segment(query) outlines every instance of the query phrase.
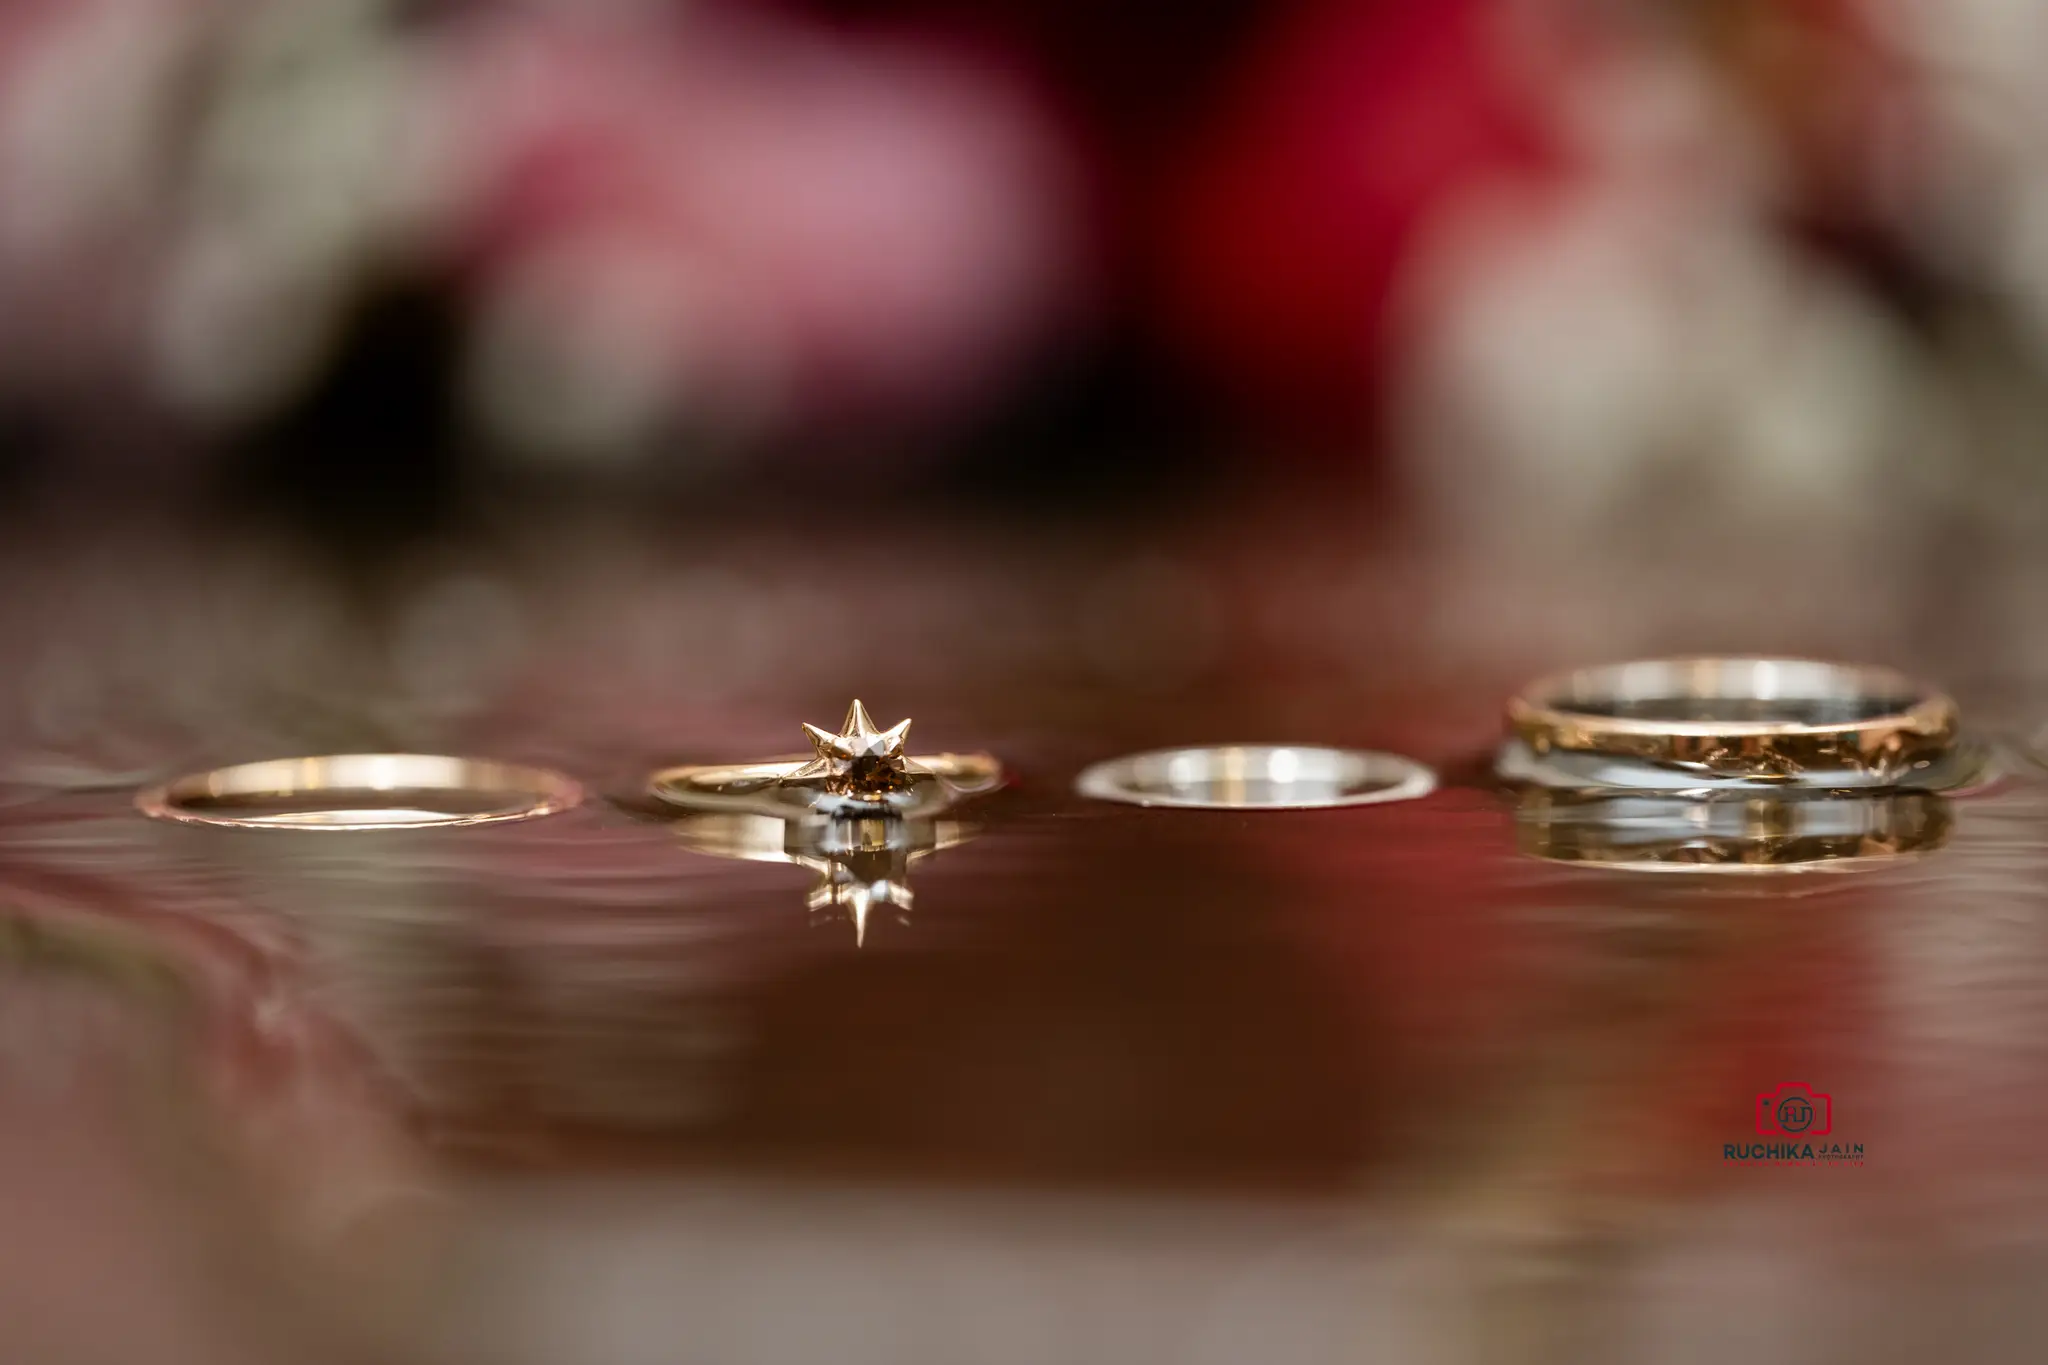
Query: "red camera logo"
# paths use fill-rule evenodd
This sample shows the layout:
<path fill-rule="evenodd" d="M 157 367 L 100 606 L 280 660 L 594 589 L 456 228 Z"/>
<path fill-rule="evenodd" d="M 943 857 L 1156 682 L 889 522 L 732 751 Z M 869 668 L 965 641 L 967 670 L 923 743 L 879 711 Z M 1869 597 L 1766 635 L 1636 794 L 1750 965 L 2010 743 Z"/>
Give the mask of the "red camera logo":
<path fill-rule="evenodd" d="M 1758 1095 L 1756 1103 L 1756 1131 L 1761 1136 L 1815 1137 L 1830 1134 L 1832 1127 L 1832 1096 L 1814 1092 L 1808 1084 L 1796 1082 L 1780 1083 L 1772 1092 Z"/>

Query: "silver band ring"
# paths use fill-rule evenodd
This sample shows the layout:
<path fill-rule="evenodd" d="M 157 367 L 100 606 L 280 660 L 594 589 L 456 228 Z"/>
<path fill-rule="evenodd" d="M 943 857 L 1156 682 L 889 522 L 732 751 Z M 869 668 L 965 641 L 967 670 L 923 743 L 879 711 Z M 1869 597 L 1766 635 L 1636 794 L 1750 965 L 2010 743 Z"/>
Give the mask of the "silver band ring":
<path fill-rule="evenodd" d="M 1436 789 L 1435 773 L 1415 761 L 1392 754 L 1317 746 L 1235 744 L 1167 749 L 1125 756 L 1091 766 L 1079 775 L 1075 786 L 1082 796 L 1143 806 L 1191 809 L 1305 809 L 1387 803 L 1421 798 Z"/>

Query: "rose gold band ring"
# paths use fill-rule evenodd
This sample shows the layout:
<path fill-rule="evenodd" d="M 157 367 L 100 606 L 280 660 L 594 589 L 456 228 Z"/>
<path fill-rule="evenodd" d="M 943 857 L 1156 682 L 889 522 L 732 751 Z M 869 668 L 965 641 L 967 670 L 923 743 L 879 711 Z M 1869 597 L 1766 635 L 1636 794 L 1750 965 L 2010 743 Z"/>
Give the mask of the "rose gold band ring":
<path fill-rule="evenodd" d="M 582 788 L 570 778 L 551 770 L 483 760 L 420 754 L 347 754 L 259 761 L 192 774 L 140 793 L 136 805 L 150 817 L 187 823 L 254 829 L 382 830 L 477 825 L 535 818 L 569 809 L 582 801 Z"/>

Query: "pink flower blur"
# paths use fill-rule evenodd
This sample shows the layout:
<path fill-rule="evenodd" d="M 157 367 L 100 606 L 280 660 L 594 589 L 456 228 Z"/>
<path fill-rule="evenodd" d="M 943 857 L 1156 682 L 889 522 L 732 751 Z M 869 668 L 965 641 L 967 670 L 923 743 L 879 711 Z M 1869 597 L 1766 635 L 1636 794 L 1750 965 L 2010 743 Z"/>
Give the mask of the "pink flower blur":
<path fill-rule="evenodd" d="M 695 9 L 676 23 L 495 10 L 447 30 L 436 43 L 429 121 L 447 131 L 446 162 L 456 180 L 443 205 L 468 286 L 484 299 L 546 279 L 539 308 L 569 335 L 653 370 L 691 417 L 772 417 L 947 408 L 973 397 L 1064 304 L 1076 282 L 1072 195 L 1062 151 L 1016 81 L 913 40 L 830 37 L 770 18 Z"/>

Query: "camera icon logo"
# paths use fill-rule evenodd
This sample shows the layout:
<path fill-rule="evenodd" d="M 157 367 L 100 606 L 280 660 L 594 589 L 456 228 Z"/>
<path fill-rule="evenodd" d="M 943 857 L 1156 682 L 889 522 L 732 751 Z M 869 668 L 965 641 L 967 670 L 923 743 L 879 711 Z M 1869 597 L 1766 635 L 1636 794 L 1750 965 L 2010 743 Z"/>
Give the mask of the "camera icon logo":
<path fill-rule="evenodd" d="M 1769 1137 L 1815 1137 L 1828 1135 L 1832 1128 L 1832 1103 L 1830 1095 L 1817 1093 L 1806 1083 L 1786 1082 L 1778 1085 L 1773 1091 L 1758 1095 L 1756 1103 L 1756 1130 L 1759 1135 Z"/>

